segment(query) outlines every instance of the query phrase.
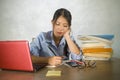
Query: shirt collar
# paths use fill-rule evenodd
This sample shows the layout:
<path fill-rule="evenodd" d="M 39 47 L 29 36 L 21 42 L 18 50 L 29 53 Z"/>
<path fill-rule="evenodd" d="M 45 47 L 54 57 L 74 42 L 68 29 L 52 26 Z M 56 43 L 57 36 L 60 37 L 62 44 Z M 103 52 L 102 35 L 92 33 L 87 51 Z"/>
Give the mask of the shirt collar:
<path fill-rule="evenodd" d="M 53 39 L 53 31 L 49 31 L 48 33 L 47 31 L 46 38 L 46 42 L 50 44 L 55 45 L 55 43 Z M 65 45 L 66 42 L 64 36 L 61 40 L 59 45 Z"/>

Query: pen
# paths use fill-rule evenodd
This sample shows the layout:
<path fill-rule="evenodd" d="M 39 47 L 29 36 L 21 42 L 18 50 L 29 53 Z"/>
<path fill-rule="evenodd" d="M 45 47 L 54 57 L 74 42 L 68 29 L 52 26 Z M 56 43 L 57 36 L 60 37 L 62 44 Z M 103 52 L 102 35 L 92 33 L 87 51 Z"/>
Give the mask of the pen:
<path fill-rule="evenodd" d="M 48 47 L 52 53 L 56 56 L 58 56 L 54 50 L 49 46 Z"/>

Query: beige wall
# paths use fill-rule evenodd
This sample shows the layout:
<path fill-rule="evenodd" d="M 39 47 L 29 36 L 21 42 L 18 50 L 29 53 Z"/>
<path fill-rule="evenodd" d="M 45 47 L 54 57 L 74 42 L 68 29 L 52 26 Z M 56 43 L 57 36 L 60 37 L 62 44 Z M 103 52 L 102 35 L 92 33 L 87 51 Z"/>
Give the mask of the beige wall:
<path fill-rule="evenodd" d="M 75 36 L 75 37 L 79 34 L 114 34 L 115 36 L 113 47 L 115 51 L 113 56 L 116 57 L 120 58 L 120 51 L 119 47 L 120 43 L 120 19 L 120 0 L 0 0 L 0 40 L 8 40 L 21 39 L 25 39 L 31 41 L 31 38 L 36 36 L 42 31 L 47 31 L 52 29 L 51 24 L 51 20 L 53 16 L 54 11 L 59 8 L 63 7 L 69 9 L 71 12 L 73 17 L 72 24 L 72 29 Z"/>

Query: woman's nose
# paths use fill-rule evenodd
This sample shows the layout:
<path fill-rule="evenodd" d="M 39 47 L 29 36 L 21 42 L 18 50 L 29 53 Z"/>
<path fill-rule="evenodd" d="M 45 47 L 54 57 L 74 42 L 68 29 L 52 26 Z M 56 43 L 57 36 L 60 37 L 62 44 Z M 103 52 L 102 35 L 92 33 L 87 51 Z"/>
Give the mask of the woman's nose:
<path fill-rule="evenodd" d="M 61 25 L 59 29 L 61 30 L 59 31 L 61 31 L 65 30 L 64 29 L 63 25 L 62 27 Z"/>

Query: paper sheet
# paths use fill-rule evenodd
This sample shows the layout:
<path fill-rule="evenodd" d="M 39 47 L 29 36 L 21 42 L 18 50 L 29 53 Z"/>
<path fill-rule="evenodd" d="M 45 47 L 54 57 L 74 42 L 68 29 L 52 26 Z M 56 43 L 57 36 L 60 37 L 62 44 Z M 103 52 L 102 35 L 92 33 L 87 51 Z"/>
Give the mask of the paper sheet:
<path fill-rule="evenodd" d="M 46 75 L 47 76 L 61 76 L 61 71 L 48 71 Z"/>

